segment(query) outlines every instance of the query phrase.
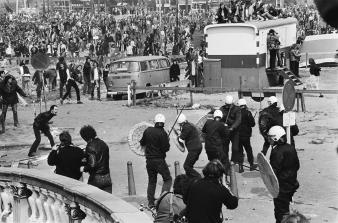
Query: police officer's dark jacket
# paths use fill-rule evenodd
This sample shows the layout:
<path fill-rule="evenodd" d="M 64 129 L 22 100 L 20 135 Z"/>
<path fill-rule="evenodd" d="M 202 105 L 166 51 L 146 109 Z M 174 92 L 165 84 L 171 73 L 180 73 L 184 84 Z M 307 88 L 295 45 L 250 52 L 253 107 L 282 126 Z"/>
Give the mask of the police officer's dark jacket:
<path fill-rule="evenodd" d="M 202 149 L 202 146 L 197 128 L 190 123 L 188 122 L 184 122 L 181 128 L 181 133 L 180 138 L 183 140 L 185 140 L 185 144 L 188 151 L 199 151 L 199 153 Z"/>
<path fill-rule="evenodd" d="M 235 104 L 228 105 L 230 104 L 227 104 L 223 106 L 219 109 L 222 111 L 223 115 L 222 122 L 226 123 L 229 126 L 227 127 L 234 129 L 232 130 L 237 130 L 241 123 L 241 111 L 239 107 L 234 105 Z"/>
<path fill-rule="evenodd" d="M 205 149 L 209 151 L 221 151 L 223 148 L 225 141 L 226 136 L 227 138 L 228 132 L 228 131 L 223 122 L 209 119 L 206 122 L 202 129 L 202 132 L 206 134 L 205 137 Z"/>
<path fill-rule="evenodd" d="M 157 158 L 164 159 L 166 156 L 166 152 L 169 151 L 170 146 L 169 142 L 168 135 L 163 128 L 164 127 L 158 126 L 156 123 L 155 127 L 149 127 L 144 131 L 142 139 L 140 141 L 141 146 L 145 146 L 145 157 L 148 159 L 152 159 Z"/>
<path fill-rule="evenodd" d="M 297 172 L 300 167 L 298 156 L 294 146 L 290 145 L 286 143 L 284 144 L 278 144 L 271 150 L 270 161 L 271 166 L 279 182 L 280 192 L 286 193 L 290 192 L 294 192 L 298 189 L 299 185 L 297 178 Z"/>
<path fill-rule="evenodd" d="M 277 108 L 277 103 L 274 103 L 261 111 L 259 115 L 259 127 L 260 133 L 264 136 L 266 136 L 268 132 L 271 127 L 276 125 L 283 126 L 283 119 L 278 107 Z"/>
<path fill-rule="evenodd" d="M 246 108 L 241 108 L 241 123 L 239 129 L 239 133 L 241 137 L 251 137 L 252 133 L 252 127 L 256 126 L 255 125 L 255 121 L 253 117 L 251 112 L 245 107 Z"/>

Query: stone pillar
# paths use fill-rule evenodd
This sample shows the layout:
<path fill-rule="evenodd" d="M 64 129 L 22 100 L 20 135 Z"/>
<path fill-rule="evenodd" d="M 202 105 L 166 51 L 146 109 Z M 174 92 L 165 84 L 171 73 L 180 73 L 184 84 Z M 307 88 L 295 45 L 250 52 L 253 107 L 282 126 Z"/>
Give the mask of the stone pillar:
<path fill-rule="evenodd" d="M 18 183 L 15 188 L 13 198 L 14 196 L 13 216 L 13 221 L 16 223 L 26 223 L 29 218 L 29 207 L 28 196 L 29 198 L 32 194 L 32 191 L 29 190 L 26 185 L 22 183 Z"/>
<path fill-rule="evenodd" d="M 31 214 L 30 219 L 29 217 L 29 222 L 37 222 L 39 214 L 38 211 L 37 203 L 36 201 L 38 197 L 38 191 L 37 193 L 38 188 L 32 186 L 28 186 L 28 189 L 30 189 L 32 193 L 32 194 L 28 199 L 29 205 L 32 213 Z"/>
<path fill-rule="evenodd" d="M 44 207 L 44 203 L 46 202 L 47 198 L 45 194 L 46 194 L 47 190 L 42 188 L 40 188 L 36 202 L 39 214 L 38 221 L 38 222 L 45 223 L 47 219 L 46 214 Z"/>
<path fill-rule="evenodd" d="M 1 185 L 3 188 L 2 192 L 0 194 L 3 205 L 3 209 L 0 215 L 0 219 L 1 219 L 5 222 L 13 222 L 13 212 L 12 214 L 13 209 L 12 208 L 14 203 L 13 198 L 13 189 L 7 184 L 9 183 L 1 183 Z"/>

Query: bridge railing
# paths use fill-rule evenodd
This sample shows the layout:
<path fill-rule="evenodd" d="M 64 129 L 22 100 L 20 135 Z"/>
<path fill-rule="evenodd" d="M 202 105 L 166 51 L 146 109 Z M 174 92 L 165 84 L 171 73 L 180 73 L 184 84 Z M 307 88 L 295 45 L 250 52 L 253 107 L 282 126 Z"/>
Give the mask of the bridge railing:
<path fill-rule="evenodd" d="M 33 222 L 50 223 L 79 223 L 83 222 L 92 223 L 132 223 L 136 222 L 141 223 L 151 223 L 152 221 L 145 213 L 141 212 L 135 207 L 115 196 L 92 186 L 76 180 L 52 173 L 47 173 L 41 170 L 0 167 L 0 216 L 1 222 L 12 223 L 29 223 Z"/>

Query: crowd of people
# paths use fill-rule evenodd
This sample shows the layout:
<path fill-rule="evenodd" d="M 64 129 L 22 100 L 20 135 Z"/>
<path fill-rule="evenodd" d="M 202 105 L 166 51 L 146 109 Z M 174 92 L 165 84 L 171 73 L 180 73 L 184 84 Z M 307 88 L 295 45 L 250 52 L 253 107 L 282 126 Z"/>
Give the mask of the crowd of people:
<path fill-rule="evenodd" d="M 297 36 L 303 36 L 323 34 L 335 32 L 335 29 L 325 24 L 320 17 L 319 14 L 314 5 L 303 5 L 299 4 L 295 5 L 286 5 L 286 7 L 282 8 L 278 5 L 277 6 L 270 3 L 266 3 L 262 0 L 232 0 L 228 5 L 224 5 L 226 4 L 221 2 L 217 12 L 216 19 L 217 23 L 235 23 L 249 21 L 261 21 L 281 18 L 294 17 L 299 21 L 298 26 L 297 32 Z"/>

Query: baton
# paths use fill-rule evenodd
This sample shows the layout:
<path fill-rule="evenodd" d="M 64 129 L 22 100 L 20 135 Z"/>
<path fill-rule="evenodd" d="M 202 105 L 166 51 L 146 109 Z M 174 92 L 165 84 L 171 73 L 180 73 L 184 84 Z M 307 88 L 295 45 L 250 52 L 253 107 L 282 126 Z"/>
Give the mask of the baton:
<path fill-rule="evenodd" d="M 185 106 L 183 106 L 180 111 L 173 125 L 168 134 L 168 138 L 169 138 L 172 131 L 174 127 L 177 122 L 177 121 Z"/>

